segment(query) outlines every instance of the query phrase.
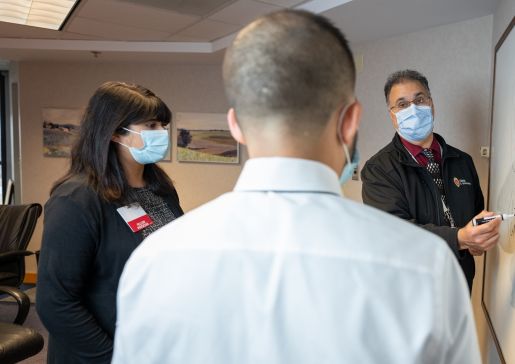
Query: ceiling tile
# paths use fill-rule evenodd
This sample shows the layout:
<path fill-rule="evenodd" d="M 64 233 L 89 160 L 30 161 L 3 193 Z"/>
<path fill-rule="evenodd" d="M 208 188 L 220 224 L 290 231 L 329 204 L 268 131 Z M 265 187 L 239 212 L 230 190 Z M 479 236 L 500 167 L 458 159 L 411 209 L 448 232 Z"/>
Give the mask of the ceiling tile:
<path fill-rule="evenodd" d="M 254 0 L 256 1 L 267 4 L 287 8 L 291 8 L 293 7 L 301 4 L 307 2 L 307 0 Z"/>
<path fill-rule="evenodd" d="M 130 27 L 78 17 L 77 16 L 66 30 L 70 32 L 88 35 L 99 36 L 105 39 L 113 40 L 132 41 L 160 41 L 168 37 L 169 33 L 137 28 L 135 27 Z"/>
<path fill-rule="evenodd" d="M 60 39 L 65 40 L 105 40 L 105 38 L 103 38 L 97 35 L 88 35 L 76 33 L 68 32 L 60 32 Z"/>
<path fill-rule="evenodd" d="M 135 28 L 154 30 L 171 33 L 177 32 L 199 20 L 200 17 L 185 15 L 153 7 L 129 3 L 110 0 L 88 0 L 79 11 L 77 15 L 82 18 L 88 18 Z M 71 25 L 74 21 L 72 18 Z"/>
<path fill-rule="evenodd" d="M 210 41 L 227 35 L 235 32 L 240 29 L 240 25 L 229 24 L 222 22 L 212 20 L 208 19 L 205 19 L 182 31 L 175 35 L 184 36 L 202 39 L 205 41 Z"/>
<path fill-rule="evenodd" d="M 211 15 L 209 19 L 220 21 L 233 24 L 246 25 L 257 17 L 264 14 L 281 9 L 280 7 L 249 0 L 240 0 L 235 3 Z"/>
<path fill-rule="evenodd" d="M 0 38 L 39 38 L 58 39 L 60 35 L 59 31 L 29 26 L 4 22 L 0 22 Z"/>
<path fill-rule="evenodd" d="M 237 0 L 116 0 L 122 2 L 128 2 L 156 8 L 163 10 L 168 10 L 183 14 L 197 15 L 203 17 L 204 17 L 220 8 L 222 8 Z"/>

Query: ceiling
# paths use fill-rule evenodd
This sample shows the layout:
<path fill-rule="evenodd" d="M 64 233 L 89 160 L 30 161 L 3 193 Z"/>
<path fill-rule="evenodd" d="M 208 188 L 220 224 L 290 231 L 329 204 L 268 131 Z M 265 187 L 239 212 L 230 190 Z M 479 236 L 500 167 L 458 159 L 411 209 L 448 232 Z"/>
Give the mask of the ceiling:
<path fill-rule="evenodd" d="M 222 59 L 223 51 L 240 28 L 259 15 L 284 8 L 304 8 L 329 17 L 345 34 L 352 44 L 367 42 L 437 26 L 492 14 L 496 8 L 497 0 L 194 0 L 81 0 L 61 31 L 57 31 L 0 22 L 0 60 L 71 60 L 96 62 L 111 61 L 144 61 L 190 63 L 217 63 Z"/>

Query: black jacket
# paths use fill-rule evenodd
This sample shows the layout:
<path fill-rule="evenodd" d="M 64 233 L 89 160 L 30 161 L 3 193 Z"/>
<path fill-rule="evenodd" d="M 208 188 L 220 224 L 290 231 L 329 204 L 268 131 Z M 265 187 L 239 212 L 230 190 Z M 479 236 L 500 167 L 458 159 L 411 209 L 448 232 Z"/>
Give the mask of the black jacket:
<path fill-rule="evenodd" d="M 457 257 L 466 277 L 470 290 L 475 272 L 474 259 L 467 250 L 458 250 L 457 232 L 459 228 L 464 226 L 477 214 L 484 208 L 484 200 L 475 167 L 469 155 L 447 144 L 441 136 L 434 134 L 442 148 L 442 176 L 448 204 L 456 224 L 457 228 L 445 227 L 443 209 L 439 191 L 428 171 L 417 163 L 403 145 L 397 133 L 391 142 L 370 159 L 366 163 L 361 173 L 363 183 L 362 196 L 364 203 L 370 205 L 414 223 L 440 236 L 446 241 Z"/>
<path fill-rule="evenodd" d="M 49 332 L 48 364 L 93 363 L 111 363 L 116 317 L 116 295 L 119 279 L 125 264 L 131 254 L 143 239 L 141 233 L 133 233 L 116 210 L 120 205 L 104 201 L 81 180 L 74 178 L 64 183 L 56 189 L 45 206 L 44 228 L 38 274 L 38 288 L 36 305 L 39 316 Z M 176 191 L 172 190 L 164 199 L 177 218 L 183 214 Z"/>

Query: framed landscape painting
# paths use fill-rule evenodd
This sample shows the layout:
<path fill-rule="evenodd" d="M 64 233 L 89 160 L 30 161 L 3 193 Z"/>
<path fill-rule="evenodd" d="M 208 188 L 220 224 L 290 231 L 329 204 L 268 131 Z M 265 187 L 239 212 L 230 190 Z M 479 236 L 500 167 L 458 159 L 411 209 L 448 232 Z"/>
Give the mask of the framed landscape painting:
<path fill-rule="evenodd" d="M 239 163 L 239 145 L 235 139 L 233 139 L 228 128 L 226 118 L 226 114 L 208 113 L 178 113 L 176 121 L 177 129 L 177 160 L 180 162 L 223 163 L 235 164 Z"/>
<path fill-rule="evenodd" d="M 42 111 L 43 125 L 43 155 L 46 157 L 70 157 L 71 148 L 76 139 L 78 138 L 80 121 L 84 110 L 79 108 L 71 109 L 43 108 Z"/>

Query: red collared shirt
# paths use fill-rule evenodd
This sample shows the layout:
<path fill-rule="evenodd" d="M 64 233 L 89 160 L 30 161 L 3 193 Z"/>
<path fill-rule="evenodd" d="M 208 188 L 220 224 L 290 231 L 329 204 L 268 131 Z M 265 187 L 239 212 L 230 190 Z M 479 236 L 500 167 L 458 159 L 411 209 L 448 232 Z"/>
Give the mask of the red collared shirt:
<path fill-rule="evenodd" d="M 419 165 L 424 166 L 422 167 L 427 167 L 428 161 L 427 157 L 422 153 L 423 149 L 422 147 L 413 144 L 405 140 L 401 137 L 401 141 L 405 147 L 411 154 L 415 158 Z M 434 136 L 432 143 L 429 149 L 431 149 L 433 153 L 435 161 L 436 162 L 441 165 L 442 156 L 441 155 L 441 146 Z"/>

